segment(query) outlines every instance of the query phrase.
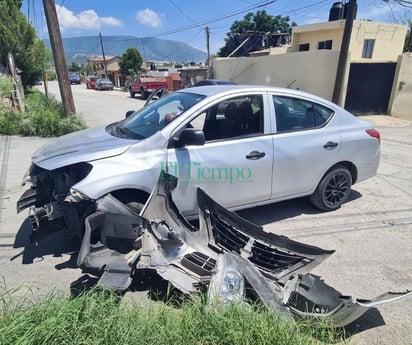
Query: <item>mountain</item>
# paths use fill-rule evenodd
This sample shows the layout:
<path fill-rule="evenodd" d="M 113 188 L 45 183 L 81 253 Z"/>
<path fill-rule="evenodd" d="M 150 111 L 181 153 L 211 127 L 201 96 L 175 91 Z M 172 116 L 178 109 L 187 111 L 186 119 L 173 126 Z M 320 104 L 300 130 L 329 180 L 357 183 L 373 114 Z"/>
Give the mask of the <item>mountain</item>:
<path fill-rule="evenodd" d="M 204 62 L 207 57 L 206 53 L 189 45 L 186 43 L 172 40 L 168 40 L 151 37 L 140 38 L 133 36 L 102 36 L 103 48 L 106 56 L 121 56 L 129 47 L 135 47 L 145 60 L 161 61 L 168 62 L 172 61 L 181 63 L 188 62 Z M 73 62 L 85 64 L 88 58 L 94 56 L 102 56 L 102 51 L 99 36 L 80 36 L 82 37 L 62 38 L 67 64 Z M 44 41 L 46 46 L 50 49 L 50 39 Z"/>

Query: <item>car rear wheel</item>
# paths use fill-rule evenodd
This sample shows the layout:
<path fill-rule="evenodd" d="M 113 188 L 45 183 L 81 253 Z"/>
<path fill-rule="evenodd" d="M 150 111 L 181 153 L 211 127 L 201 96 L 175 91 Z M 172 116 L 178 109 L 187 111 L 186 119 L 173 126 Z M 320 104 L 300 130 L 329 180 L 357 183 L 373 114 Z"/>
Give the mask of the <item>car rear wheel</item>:
<path fill-rule="evenodd" d="M 135 97 L 135 92 L 132 91 L 132 89 L 129 89 L 130 97 L 133 98 Z"/>
<path fill-rule="evenodd" d="M 346 202 L 350 194 L 352 183 L 352 177 L 348 169 L 343 166 L 337 166 L 330 171 L 323 177 L 315 191 L 310 197 L 310 200 L 313 205 L 318 208 L 325 211 L 337 210 L 344 202 Z"/>

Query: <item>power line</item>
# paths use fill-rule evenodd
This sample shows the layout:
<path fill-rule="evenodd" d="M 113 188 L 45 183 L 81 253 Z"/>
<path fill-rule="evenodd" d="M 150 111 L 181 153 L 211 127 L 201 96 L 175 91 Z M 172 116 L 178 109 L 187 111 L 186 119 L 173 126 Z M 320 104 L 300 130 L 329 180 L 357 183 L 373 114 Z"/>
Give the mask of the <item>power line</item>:
<path fill-rule="evenodd" d="M 150 37 L 156 37 L 169 35 L 177 33 L 184 31 L 190 30 L 197 27 L 202 26 L 202 27 L 212 23 L 226 19 L 240 14 L 257 8 L 263 7 L 267 5 L 275 2 L 277 0 L 273 0 L 257 4 L 253 6 L 225 14 L 221 16 L 202 21 L 196 24 L 191 25 L 175 29 L 165 32 L 152 36 Z"/>
<path fill-rule="evenodd" d="M 197 25 L 195 21 L 186 14 L 186 12 L 184 12 L 181 8 L 177 6 L 175 2 L 173 0 L 169 0 L 170 3 L 175 7 L 176 7 L 177 10 L 182 13 L 182 15 L 192 22 L 193 24 Z"/>

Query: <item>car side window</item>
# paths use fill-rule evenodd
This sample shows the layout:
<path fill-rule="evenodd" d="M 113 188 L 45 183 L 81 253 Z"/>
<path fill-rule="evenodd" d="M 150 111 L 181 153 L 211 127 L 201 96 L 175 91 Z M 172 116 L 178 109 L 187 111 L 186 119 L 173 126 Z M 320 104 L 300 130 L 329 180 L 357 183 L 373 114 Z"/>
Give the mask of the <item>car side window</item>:
<path fill-rule="evenodd" d="M 262 95 L 250 95 L 227 99 L 219 103 L 215 104 L 203 112 L 189 124 L 194 128 L 202 129 L 205 135 L 206 141 L 223 140 L 239 137 L 263 134 L 263 102 Z"/>
<path fill-rule="evenodd" d="M 333 110 L 307 100 L 284 96 L 273 96 L 273 100 L 275 109 L 276 122 L 277 132 L 280 133 L 292 131 L 304 130 L 318 128 L 324 126 L 329 120 L 333 114 Z"/>

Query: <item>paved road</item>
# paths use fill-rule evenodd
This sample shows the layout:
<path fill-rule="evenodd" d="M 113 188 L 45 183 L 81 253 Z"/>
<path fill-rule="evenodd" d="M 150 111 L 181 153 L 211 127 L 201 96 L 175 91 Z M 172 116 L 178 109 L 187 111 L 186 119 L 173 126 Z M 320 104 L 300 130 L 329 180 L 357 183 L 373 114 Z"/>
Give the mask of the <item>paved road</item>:
<path fill-rule="evenodd" d="M 144 101 L 139 99 L 139 95 L 136 95 L 135 98 L 131 98 L 128 92 L 123 92 L 119 90 L 109 91 L 104 90 L 100 91 L 91 89 L 87 89 L 85 85 L 81 84 L 82 85 L 73 85 L 71 86 L 73 97 L 75 103 L 76 113 L 83 117 L 89 127 L 95 127 L 108 124 L 112 122 L 120 120 L 124 118 L 126 111 L 139 109 L 144 105 Z M 48 83 L 48 91 L 50 95 L 53 95 L 56 99 L 61 100 L 59 92 L 58 82 L 53 81 Z M 44 92 L 44 86 L 38 86 L 37 88 Z"/>
<path fill-rule="evenodd" d="M 354 186 L 351 200 L 340 209 L 330 213 L 322 213 L 313 209 L 306 198 L 298 199 L 242 211 L 241 215 L 252 221 L 264 226 L 265 230 L 286 235 L 297 240 L 336 250 L 335 254 L 315 270 L 326 282 L 345 294 L 360 298 L 372 298 L 387 291 L 403 291 L 412 287 L 412 124 L 384 117 L 372 117 L 382 135 L 382 161 L 377 176 Z M 5 291 L 24 285 L 30 288 L 34 296 L 44 295 L 55 289 L 67 294 L 71 283 L 82 277 L 80 270 L 74 268 L 75 245 L 66 239 L 62 233 L 52 235 L 37 246 L 27 243 L 27 234 L 31 231 L 24 212 L 16 216 L 15 207 L 16 201 L 25 189 L 20 186 L 21 179 L 29 165 L 31 153 L 49 139 L 11 137 L 1 136 L 0 144 L 0 295 Z M 385 305 L 376 310 L 371 310 L 348 329 L 352 332 L 351 342 L 355 344 L 412 344 L 412 297 Z M 121 119 L 125 111 L 131 108 L 138 108 L 140 100 L 130 99 L 126 93 L 88 90 L 83 86 L 72 86 L 77 110 L 83 114 L 90 126 L 103 124 Z M 24 289 L 20 289 L 16 294 L 22 294 Z"/>

